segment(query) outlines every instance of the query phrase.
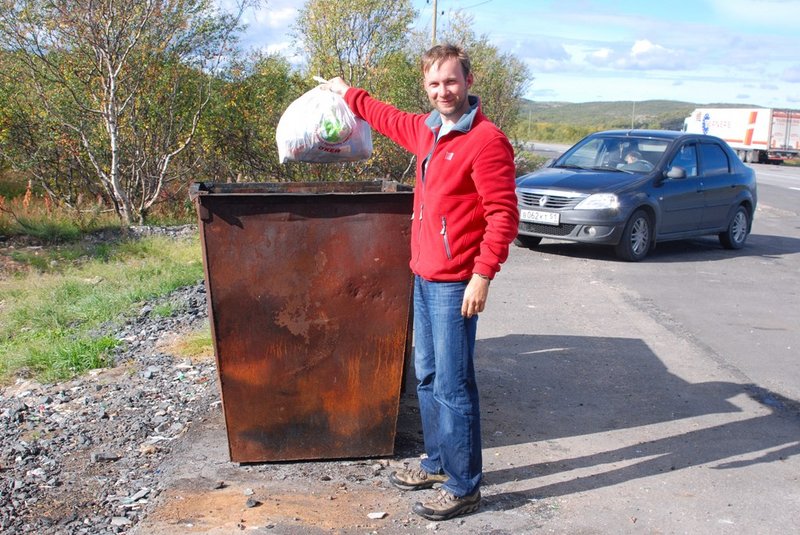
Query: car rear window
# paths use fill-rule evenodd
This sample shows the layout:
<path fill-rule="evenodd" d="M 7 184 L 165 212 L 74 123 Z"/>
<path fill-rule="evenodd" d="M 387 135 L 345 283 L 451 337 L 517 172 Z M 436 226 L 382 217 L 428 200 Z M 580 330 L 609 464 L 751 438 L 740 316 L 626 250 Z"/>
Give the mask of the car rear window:
<path fill-rule="evenodd" d="M 724 150 L 717 144 L 704 143 L 700 145 L 703 174 L 707 176 L 729 173 L 729 160 Z"/>

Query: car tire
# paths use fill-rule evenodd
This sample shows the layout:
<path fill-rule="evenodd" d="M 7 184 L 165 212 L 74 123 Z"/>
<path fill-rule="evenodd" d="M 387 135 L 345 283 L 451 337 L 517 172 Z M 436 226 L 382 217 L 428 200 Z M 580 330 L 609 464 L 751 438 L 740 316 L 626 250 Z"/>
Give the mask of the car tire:
<path fill-rule="evenodd" d="M 733 250 L 740 249 L 744 246 L 746 240 L 749 233 L 750 225 L 750 216 L 748 210 L 743 206 L 739 206 L 731 219 L 726 230 L 718 235 L 720 242 L 724 248 Z"/>
<path fill-rule="evenodd" d="M 645 210 L 636 210 L 629 219 L 625 227 L 620 241 L 615 247 L 615 252 L 618 258 L 631 262 L 637 262 L 642 260 L 648 253 L 652 247 L 653 237 L 653 225 L 651 216 Z"/>
<path fill-rule="evenodd" d="M 540 243 L 542 239 L 541 237 L 537 237 L 524 235 L 518 235 L 516 239 L 514 240 L 514 244 L 520 247 L 533 249 L 537 247 Z"/>

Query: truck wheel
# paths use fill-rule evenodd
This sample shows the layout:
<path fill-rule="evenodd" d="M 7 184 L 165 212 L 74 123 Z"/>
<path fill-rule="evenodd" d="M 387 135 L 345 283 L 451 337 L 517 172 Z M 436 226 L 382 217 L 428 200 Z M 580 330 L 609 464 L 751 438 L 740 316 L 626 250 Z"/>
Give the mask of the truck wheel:
<path fill-rule="evenodd" d="M 720 241 L 724 248 L 736 250 L 743 247 L 749 232 L 750 226 L 750 217 L 747 209 L 743 206 L 739 206 L 733 216 L 726 230 L 718 235 Z"/>
<path fill-rule="evenodd" d="M 626 261 L 635 262 L 642 260 L 648 253 L 652 246 L 653 237 L 654 236 L 652 219 L 645 210 L 636 210 L 628 221 L 626 225 L 619 243 L 615 247 L 615 253 L 621 259 Z"/>

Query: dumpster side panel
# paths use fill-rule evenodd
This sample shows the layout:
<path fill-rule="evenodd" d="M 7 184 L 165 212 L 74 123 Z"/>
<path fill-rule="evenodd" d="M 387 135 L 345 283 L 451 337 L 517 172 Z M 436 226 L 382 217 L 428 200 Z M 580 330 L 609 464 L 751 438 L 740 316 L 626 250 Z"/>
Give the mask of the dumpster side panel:
<path fill-rule="evenodd" d="M 356 457 L 392 454 L 404 360 L 407 343 L 411 277 L 408 269 L 411 195 L 385 193 L 356 195 L 200 196 L 207 284 L 231 460 L 239 462 Z"/>

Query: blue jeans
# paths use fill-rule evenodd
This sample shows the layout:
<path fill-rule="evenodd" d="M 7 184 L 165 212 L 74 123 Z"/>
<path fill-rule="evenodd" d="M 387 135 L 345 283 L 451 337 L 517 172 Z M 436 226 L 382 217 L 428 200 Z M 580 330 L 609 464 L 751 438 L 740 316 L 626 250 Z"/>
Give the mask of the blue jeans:
<path fill-rule="evenodd" d="M 482 476 L 482 464 L 479 402 L 473 362 L 477 323 L 477 316 L 468 319 L 461 316 L 461 306 L 467 282 L 431 282 L 416 276 L 414 290 L 414 323 L 415 371 L 418 382 L 417 389 L 427 458 L 420 464 L 426 472 L 438 474 L 444 473 L 450 478 L 443 486 L 449 492 L 460 497 L 471 494 L 479 488 Z"/>

